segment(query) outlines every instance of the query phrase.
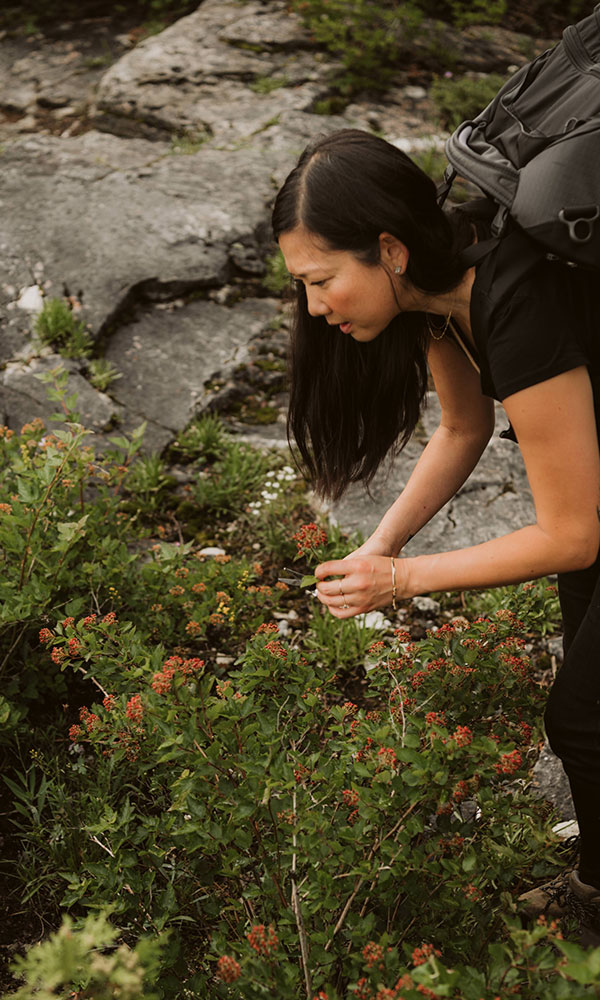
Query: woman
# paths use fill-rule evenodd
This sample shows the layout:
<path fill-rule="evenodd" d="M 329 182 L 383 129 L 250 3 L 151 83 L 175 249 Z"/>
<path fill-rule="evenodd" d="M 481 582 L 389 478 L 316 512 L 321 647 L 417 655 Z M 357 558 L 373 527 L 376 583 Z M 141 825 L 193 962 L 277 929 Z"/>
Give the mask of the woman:
<path fill-rule="evenodd" d="M 526 895 L 529 912 L 561 914 L 573 899 L 600 913 L 600 650 L 600 463 L 597 428 L 600 424 L 600 299 L 597 274 L 552 261 L 516 230 L 473 268 L 461 263 L 461 251 L 488 233 L 486 204 L 478 202 L 447 214 L 438 206 L 434 184 L 409 158 L 384 140 L 357 130 L 344 130 L 309 145 L 279 192 L 273 214 L 274 232 L 298 292 L 291 348 L 291 396 L 288 424 L 318 493 L 336 498 L 354 481 L 369 483 L 386 454 L 401 449 L 415 428 L 426 389 L 428 364 L 441 405 L 441 420 L 403 491 L 366 542 L 346 559 L 317 567 L 317 597 L 340 620 L 426 592 L 498 586 L 558 572 L 564 627 L 565 660 L 549 698 L 545 721 L 550 742 L 569 776 L 581 834 L 580 870 Z M 494 398 L 501 400 L 521 449 L 535 502 L 536 522 L 486 543 L 439 554 L 397 558 L 406 542 L 456 493 L 477 464 L 494 428 Z M 517 251 L 523 263 L 519 280 L 507 284 L 503 263 Z"/>

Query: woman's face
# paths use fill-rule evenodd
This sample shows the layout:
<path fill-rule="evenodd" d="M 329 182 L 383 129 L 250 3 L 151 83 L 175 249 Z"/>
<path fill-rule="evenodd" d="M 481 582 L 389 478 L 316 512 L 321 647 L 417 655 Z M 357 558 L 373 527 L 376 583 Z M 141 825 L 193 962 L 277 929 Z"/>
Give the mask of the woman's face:
<path fill-rule="evenodd" d="M 393 271 L 395 266 L 406 267 L 401 255 L 407 256 L 404 246 L 391 238 L 380 237 L 381 259 L 383 266 L 370 266 L 360 261 L 350 252 L 324 249 L 315 235 L 299 227 L 280 235 L 279 244 L 288 270 L 292 277 L 303 282 L 305 286 L 310 316 L 322 316 L 330 326 L 339 326 L 342 333 L 362 342 L 374 340 L 401 310 L 409 306 L 402 303 L 402 289 L 395 286 Z"/>

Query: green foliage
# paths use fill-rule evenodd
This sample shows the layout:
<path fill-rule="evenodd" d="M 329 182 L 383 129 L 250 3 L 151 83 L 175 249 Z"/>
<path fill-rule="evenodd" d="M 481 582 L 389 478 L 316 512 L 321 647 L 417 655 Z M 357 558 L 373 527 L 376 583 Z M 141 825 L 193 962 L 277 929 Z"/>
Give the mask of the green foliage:
<path fill-rule="evenodd" d="M 35 321 L 34 330 L 42 344 L 51 346 L 65 357 L 72 358 L 87 358 L 92 352 L 92 341 L 83 321 L 75 316 L 69 304 L 64 299 L 52 298 L 45 302 Z"/>
<path fill-rule="evenodd" d="M 149 938 L 140 940 L 133 951 L 124 944 L 114 946 L 119 932 L 110 925 L 106 916 L 101 914 L 90 915 L 77 926 L 66 916 L 60 929 L 46 941 L 30 949 L 25 956 L 17 959 L 13 967 L 16 974 L 24 979 L 24 983 L 11 997 L 15 1000 L 55 1000 L 58 995 L 63 997 L 76 995 L 92 997 L 96 1000 L 112 1000 L 117 996 L 122 1000 L 138 1000 L 142 996 L 148 1000 L 158 1000 L 159 994 L 147 988 L 155 980 L 160 964 L 161 941 Z"/>
<path fill-rule="evenodd" d="M 436 107 L 441 125 L 449 130 L 453 130 L 464 121 L 474 117 L 488 105 L 505 81 L 505 78 L 497 74 L 488 74 L 483 76 L 441 77 L 434 79 L 430 89 L 430 95 Z"/>
<path fill-rule="evenodd" d="M 281 295 L 289 287 L 290 279 L 281 250 L 277 249 L 273 254 L 266 258 L 266 273 L 262 281 L 262 283 L 266 290 L 276 295 Z"/>
<path fill-rule="evenodd" d="M 317 42 L 329 50 L 345 67 L 335 83 L 342 94 L 349 95 L 362 89 L 371 90 L 385 89 L 397 65 L 398 55 L 398 32 L 405 36 L 417 32 L 421 19 L 421 14 L 416 4 L 411 2 L 399 5 L 392 0 L 381 0 L 375 4 L 370 0 L 293 0 L 293 7 L 302 17 Z"/>
<path fill-rule="evenodd" d="M 177 18 L 193 11 L 197 6 L 196 0 L 131 0 L 126 4 L 119 0 L 111 0 L 107 3 L 103 0 L 60 0 L 60 4 L 49 3 L 48 0 L 22 0 L 18 3 L 8 0 L 0 12 L 0 26 L 14 30 L 18 28 L 29 33 L 34 33 L 55 22 L 58 16 L 64 21 L 77 21 L 87 18 L 113 16 L 118 17 L 126 12 L 129 18 L 133 15 L 146 20 L 148 24 L 161 24 L 161 29 Z"/>
<path fill-rule="evenodd" d="M 104 392 L 117 380 L 123 376 L 111 362 L 104 358 L 97 358 L 89 361 L 88 367 L 90 383 L 99 391 Z"/>
<path fill-rule="evenodd" d="M 459 29 L 472 24 L 497 24 L 501 22 L 507 11 L 510 0 L 443 0 L 439 3 L 434 0 L 416 0 L 418 7 L 429 18 L 440 18 L 449 22 Z"/>
<path fill-rule="evenodd" d="M 557 587 L 543 579 L 514 586 L 500 587 L 487 591 L 465 592 L 466 613 L 471 617 L 495 615 L 506 609 L 528 622 L 528 627 L 541 636 L 560 630 L 561 618 Z"/>
<path fill-rule="evenodd" d="M 527 792 L 539 742 L 542 690 L 525 645 L 555 614 L 555 595 L 542 585 L 511 589 L 486 605 L 486 617 L 454 620 L 416 641 L 402 631 L 374 633 L 363 621 L 336 622 L 307 592 L 275 582 L 295 555 L 293 538 L 307 501 L 293 471 L 278 453 L 254 453 L 209 416 L 179 437 L 190 479 L 173 485 L 161 460 L 138 457 L 142 428 L 132 441 L 115 436 L 112 453 L 96 456 L 75 424 L 51 435 L 35 420 L 19 434 L 0 433 L 0 549 L 0 654 L 5 784 L 11 795 L 10 818 L 20 848 L 10 871 L 22 898 L 50 917 L 88 913 L 89 921 L 64 928 L 18 965 L 27 980 L 16 997 L 161 997 L 258 998 L 327 995 L 328 1000 L 375 997 L 380 986 L 414 1000 L 426 990 L 457 1000 L 594 996 L 600 954 L 559 939 L 553 926 L 522 928 L 514 912 L 513 894 L 548 875 L 561 862 L 546 806 Z M 353 544 L 336 531 L 326 543 L 313 527 L 299 534 L 305 555 L 309 538 L 319 542 L 318 558 L 342 557 Z M 197 544 L 195 518 L 237 555 L 209 555 Z M 110 908 L 112 925 L 91 922 Z M 53 390 L 60 399 L 65 386 L 57 375 Z M 168 930 L 168 946 L 156 951 Z"/>
<path fill-rule="evenodd" d="M 177 136 L 172 139 L 169 152 L 173 154 L 188 155 L 192 155 L 198 152 L 208 140 L 211 136 L 206 132 L 186 133 Z"/>
<path fill-rule="evenodd" d="M 211 462 L 218 458 L 225 450 L 227 443 L 227 435 L 221 420 L 216 416 L 209 413 L 194 421 L 183 431 L 179 435 L 177 439 L 171 447 L 171 451 L 174 457 L 181 458 L 188 462 L 197 459 L 201 459 L 207 462 Z"/>
<path fill-rule="evenodd" d="M 284 76 L 279 77 L 275 76 L 262 76 L 256 78 L 250 85 L 250 89 L 259 94 L 268 94 L 283 87 L 288 86 L 289 82 L 288 78 Z"/>

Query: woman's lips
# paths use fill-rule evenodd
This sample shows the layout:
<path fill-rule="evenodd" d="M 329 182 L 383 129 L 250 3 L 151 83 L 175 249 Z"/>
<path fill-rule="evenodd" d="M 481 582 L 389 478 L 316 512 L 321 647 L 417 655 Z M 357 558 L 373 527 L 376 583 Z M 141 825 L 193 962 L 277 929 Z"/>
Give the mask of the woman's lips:
<path fill-rule="evenodd" d="M 346 322 L 339 324 L 340 330 L 345 334 L 350 333 L 352 328 L 352 324 L 349 322 Z"/>

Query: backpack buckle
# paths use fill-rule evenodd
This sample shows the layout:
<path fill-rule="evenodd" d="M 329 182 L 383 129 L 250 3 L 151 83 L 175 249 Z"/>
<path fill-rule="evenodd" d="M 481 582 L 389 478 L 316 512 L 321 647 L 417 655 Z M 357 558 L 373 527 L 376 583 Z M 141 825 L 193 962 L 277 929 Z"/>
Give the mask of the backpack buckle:
<path fill-rule="evenodd" d="M 594 224 L 600 216 L 600 206 L 596 205 L 577 207 L 566 209 L 561 209 L 558 213 L 558 219 L 567 226 L 570 238 L 573 242 L 581 244 L 589 242 L 592 237 L 593 233 Z"/>

